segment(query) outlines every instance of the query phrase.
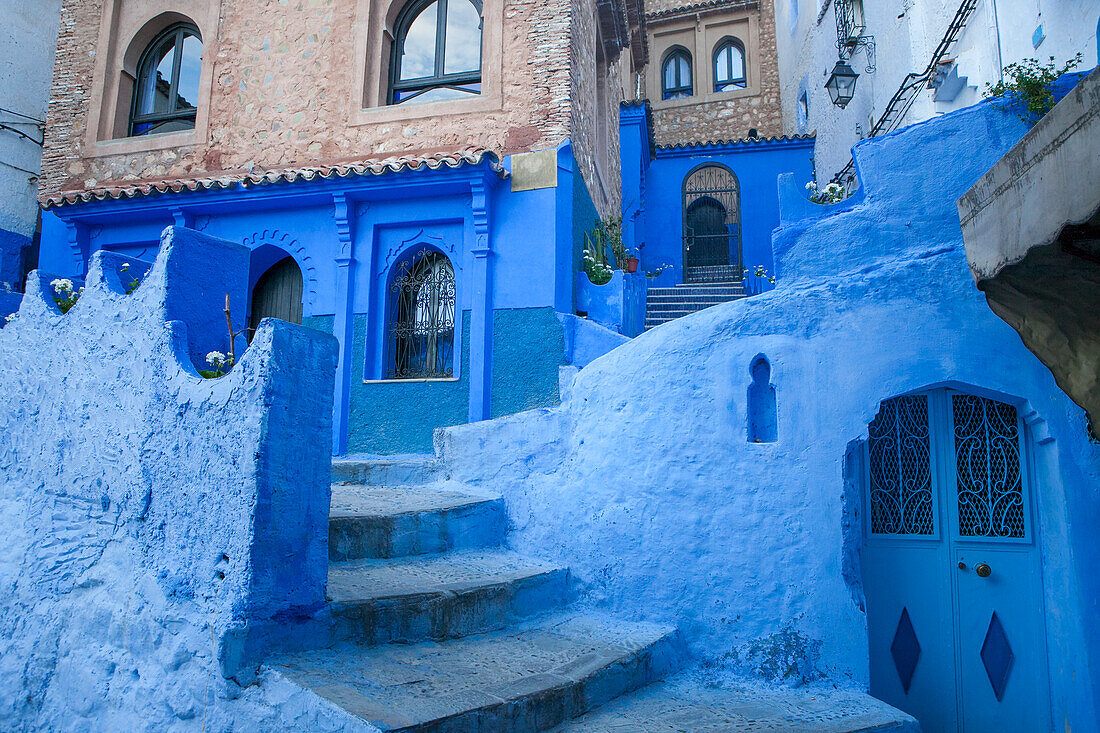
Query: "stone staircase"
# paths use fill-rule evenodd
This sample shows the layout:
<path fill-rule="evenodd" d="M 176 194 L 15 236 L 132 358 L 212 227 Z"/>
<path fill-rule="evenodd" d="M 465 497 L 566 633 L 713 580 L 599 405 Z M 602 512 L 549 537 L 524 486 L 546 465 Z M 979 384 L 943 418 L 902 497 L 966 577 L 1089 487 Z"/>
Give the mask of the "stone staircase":
<path fill-rule="evenodd" d="M 705 267 L 688 268 L 685 272 L 685 283 L 671 287 L 650 288 L 647 293 L 645 326 L 646 330 L 697 311 L 746 296 L 741 273 L 735 266 L 709 266 Z"/>
<path fill-rule="evenodd" d="M 622 621 L 565 610 L 572 596 L 569 570 L 504 549 L 506 514 L 501 497 L 473 495 L 445 481 L 431 457 L 412 457 L 398 460 L 334 461 L 329 537 L 330 565 L 324 643 L 304 650 L 279 652 L 265 661 L 265 668 L 341 708 L 363 723 L 363 730 L 400 731 L 541 731 L 550 729 L 663 677 L 674 669 L 683 656 L 679 636 L 673 627 Z"/>

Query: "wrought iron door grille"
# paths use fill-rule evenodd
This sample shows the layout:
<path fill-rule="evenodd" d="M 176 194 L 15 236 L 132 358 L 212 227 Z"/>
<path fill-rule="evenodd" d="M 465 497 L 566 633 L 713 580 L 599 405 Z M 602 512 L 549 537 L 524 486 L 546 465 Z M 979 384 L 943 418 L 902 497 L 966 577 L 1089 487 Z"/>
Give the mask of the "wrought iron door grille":
<path fill-rule="evenodd" d="M 1019 432 L 1015 407 L 974 395 L 956 394 L 951 396 L 956 460 L 959 534 L 965 536 L 1020 538 L 1025 537 L 1025 517 L 1022 487 Z"/>
<path fill-rule="evenodd" d="M 927 395 L 910 395 L 889 399 L 882 403 L 878 414 L 869 426 L 870 502 L 871 532 L 877 534 L 930 535 L 934 533 L 934 505 L 930 455 L 930 437 Z"/>
<path fill-rule="evenodd" d="M 447 257 L 435 251 L 421 250 L 412 263 L 402 262 L 390 288 L 391 296 L 389 337 L 391 356 L 388 378 L 397 379 L 449 378 L 453 376 L 453 357 L 456 290 L 454 271 Z"/>
<path fill-rule="evenodd" d="M 684 267 L 732 265 L 738 274 L 743 270 L 741 239 L 739 182 L 731 171 L 722 166 L 705 165 L 690 173 L 684 182 L 683 195 L 684 224 L 683 229 Z"/>

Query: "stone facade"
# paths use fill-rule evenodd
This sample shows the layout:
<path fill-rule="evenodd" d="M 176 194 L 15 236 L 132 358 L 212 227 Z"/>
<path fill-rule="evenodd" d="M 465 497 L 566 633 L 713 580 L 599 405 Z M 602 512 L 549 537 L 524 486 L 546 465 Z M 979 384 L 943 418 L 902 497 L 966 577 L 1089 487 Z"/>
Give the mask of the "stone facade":
<path fill-rule="evenodd" d="M 747 138 L 754 128 L 761 137 L 780 136 L 783 132 L 773 1 L 769 0 L 734 2 L 724 1 L 686 6 L 679 0 L 650 0 L 645 6 L 651 58 L 646 73 L 644 88 L 653 108 L 653 135 L 658 147 Z M 735 35 L 746 45 L 747 87 L 741 91 L 713 93 L 712 53 L 715 42 L 724 35 Z M 694 95 L 688 99 L 661 100 L 661 63 L 666 51 L 673 44 L 688 47 L 693 57 Z"/>
<path fill-rule="evenodd" d="M 163 3 L 151 11 L 124 0 L 65 0 L 51 100 L 40 200 L 63 191 L 94 189 L 108 183 L 156 179 L 191 179 L 247 170 L 281 169 L 443 150 L 489 149 L 502 155 L 552 147 L 573 135 L 581 151 L 592 148 L 586 130 L 587 102 L 578 107 L 578 98 L 589 95 L 595 7 L 589 0 L 485 2 L 484 93 L 474 98 L 422 105 L 377 106 L 381 59 L 389 57 L 381 36 L 376 44 L 370 31 L 398 4 L 317 0 L 301 3 L 246 3 L 227 0 L 179 0 L 180 13 L 190 7 L 204 39 L 204 75 L 209 76 L 209 95 L 200 94 L 200 111 L 195 132 L 119 139 L 107 120 L 111 107 L 122 103 L 112 97 L 112 78 L 124 71 L 102 56 L 126 56 L 119 48 L 138 37 Z M 617 154 L 605 157 L 613 167 L 601 176 L 605 188 L 613 189 L 618 178 Z M 591 190 L 594 163 L 588 162 L 584 173 Z M 612 191 L 603 199 L 618 200 Z"/>

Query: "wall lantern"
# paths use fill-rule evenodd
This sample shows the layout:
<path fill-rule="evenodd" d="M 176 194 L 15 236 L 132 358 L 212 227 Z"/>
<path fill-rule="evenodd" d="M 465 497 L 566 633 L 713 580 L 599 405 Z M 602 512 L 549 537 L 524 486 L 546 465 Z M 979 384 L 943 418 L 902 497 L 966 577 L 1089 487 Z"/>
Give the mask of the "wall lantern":
<path fill-rule="evenodd" d="M 843 109 L 852 100 L 858 75 L 843 59 L 837 61 L 825 85 L 833 104 Z"/>

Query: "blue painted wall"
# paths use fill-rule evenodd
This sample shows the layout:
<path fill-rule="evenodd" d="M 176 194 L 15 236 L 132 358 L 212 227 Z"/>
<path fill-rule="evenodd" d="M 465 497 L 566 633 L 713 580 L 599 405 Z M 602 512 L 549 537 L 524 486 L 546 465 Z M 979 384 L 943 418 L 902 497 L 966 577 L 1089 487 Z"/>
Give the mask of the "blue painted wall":
<path fill-rule="evenodd" d="M 570 144 L 558 147 L 558 186 L 513 193 L 508 179 L 492 171 L 490 161 L 459 167 L 260 185 L 92 202 L 60 207 L 44 214 L 41 270 L 61 275 L 80 276 L 91 251 L 102 249 L 145 261 L 156 257 L 160 231 L 173 222 L 248 246 L 252 253 L 246 289 L 231 296 L 236 328 L 246 325 L 251 288 L 267 268 L 286 255 L 293 256 L 303 273 L 303 314 L 306 323 L 338 336 L 342 357 L 336 388 L 336 448 L 358 452 L 391 453 L 430 450 L 432 428 L 555 403 L 564 350 L 561 324 L 553 313 L 573 313 L 580 236 L 596 215 L 582 177 L 576 174 Z M 456 275 L 456 310 L 465 314 L 456 335 L 455 379 L 429 383 L 379 383 L 386 377 L 386 316 L 391 307 L 390 283 L 399 264 L 424 249 L 442 252 L 450 259 Z M 484 349 L 469 342 L 479 313 L 486 314 L 490 337 Z M 479 384 L 489 385 L 483 414 L 474 414 Z M 483 258 L 476 253 L 484 246 L 492 251 Z"/>
<path fill-rule="evenodd" d="M 813 138 L 777 139 L 651 149 L 648 111 L 643 104 L 622 107 L 620 119 L 621 149 L 625 234 L 636 246 L 641 245 L 641 269 L 651 272 L 663 264 L 674 265 L 649 283 L 652 287 L 661 287 L 683 282 L 683 215 L 682 194 L 684 179 L 697 166 L 708 163 L 724 164 L 737 176 L 741 190 L 742 249 L 744 264 L 751 272 L 756 265 L 763 265 L 770 273 L 775 270 L 771 244 L 771 233 L 779 224 L 779 200 L 776 181 L 779 174 L 792 173 L 802 181 L 812 180 Z"/>
<path fill-rule="evenodd" d="M 784 217 L 773 238 L 780 278 L 774 291 L 713 307 L 650 330 L 581 369 L 563 406 L 502 421 L 447 428 L 439 444 L 448 477 L 504 491 L 516 546 L 570 566 L 594 606 L 639 619 L 676 619 L 696 657 L 716 667 L 790 681 L 823 677 L 836 686 L 867 686 L 868 632 L 860 567 L 862 487 L 845 468 L 845 457 L 858 450 L 883 399 L 945 385 L 1011 402 L 1024 418 L 1031 441 L 1039 541 L 1043 567 L 1042 596 L 1027 599 L 1045 610 L 1054 730 L 1098 730 L 1100 633 L 1097 624 L 1100 505 L 1100 446 L 1088 440 L 1084 412 L 1059 390 L 1050 373 L 1022 344 L 1017 333 L 992 313 L 969 273 L 955 201 L 1026 132 L 1014 114 L 985 103 L 861 143 L 854 152 L 862 187 L 854 197 L 830 207 L 809 203 L 799 174 L 788 177 L 779 189 Z M 751 365 L 761 354 L 768 359 L 776 409 L 775 443 L 746 440 L 754 393 Z"/>

